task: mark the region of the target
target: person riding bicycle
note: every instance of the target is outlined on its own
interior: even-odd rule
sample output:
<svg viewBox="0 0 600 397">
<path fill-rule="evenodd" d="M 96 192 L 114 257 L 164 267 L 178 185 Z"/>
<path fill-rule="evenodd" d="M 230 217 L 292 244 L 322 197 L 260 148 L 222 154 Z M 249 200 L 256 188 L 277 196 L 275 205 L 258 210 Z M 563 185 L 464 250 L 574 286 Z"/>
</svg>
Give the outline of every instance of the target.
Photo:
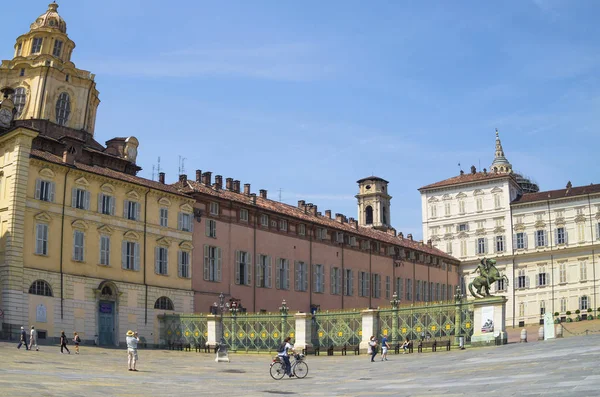
<svg viewBox="0 0 600 397">
<path fill-rule="evenodd" d="M 294 347 L 290 342 L 292 337 L 286 337 L 283 342 L 280 346 L 278 350 L 278 356 L 282 359 L 285 364 L 285 373 L 290 377 L 294 376 L 291 371 L 291 365 L 289 357 L 289 352 L 293 352 Z"/>
</svg>

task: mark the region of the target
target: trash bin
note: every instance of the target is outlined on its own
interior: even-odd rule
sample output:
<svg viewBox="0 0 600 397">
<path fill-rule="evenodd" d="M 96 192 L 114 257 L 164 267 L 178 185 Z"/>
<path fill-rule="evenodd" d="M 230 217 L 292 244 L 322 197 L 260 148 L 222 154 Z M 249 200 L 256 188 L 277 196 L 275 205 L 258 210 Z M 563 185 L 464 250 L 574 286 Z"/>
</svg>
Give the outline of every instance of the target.
<svg viewBox="0 0 600 397">
<path fill-rule="evenodd" d="M 98 335 L 94 335 L 94 345 L 97 345 L 95 346 L 99 345 L 99 339 Z"/>
<path fill-rule="evenodd" d="M 464 348 L 464 336 L 459 336 L 459 347 L 462 351 Z"/>
</svg>

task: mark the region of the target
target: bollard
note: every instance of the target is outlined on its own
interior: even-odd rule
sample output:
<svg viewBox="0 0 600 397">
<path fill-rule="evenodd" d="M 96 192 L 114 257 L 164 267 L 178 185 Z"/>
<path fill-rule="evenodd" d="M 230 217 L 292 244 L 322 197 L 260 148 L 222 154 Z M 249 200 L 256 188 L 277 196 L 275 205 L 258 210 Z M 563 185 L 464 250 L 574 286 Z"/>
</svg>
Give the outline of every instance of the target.
<svg viewBox="0 0 600 397">
<path fill-rule="evenodd" d="M 525 342 L 526 344 L 527 340 L 527 330 L 522 328 L 520 336 L 520 341 L 521 343 Z"/>
<path fill-rule="evenodd" d="M 464 344 L 464 336 L 459 336 L 459 347 L 462 351 L 463 350 L 465 349 Z"/>
<path fill-rule="evenodd" d="M 562 338 L 563 336 L 563 328 L 562 324 L 557 324 L 556 326 L 556 330 L 555 332 L 556 338 Z"/>
<path fill-rule="evenodd" d="M 539 329 L 538 334 L 538 340 L 544 340 L 544 328 L 542 325 Z"/>
</svg>

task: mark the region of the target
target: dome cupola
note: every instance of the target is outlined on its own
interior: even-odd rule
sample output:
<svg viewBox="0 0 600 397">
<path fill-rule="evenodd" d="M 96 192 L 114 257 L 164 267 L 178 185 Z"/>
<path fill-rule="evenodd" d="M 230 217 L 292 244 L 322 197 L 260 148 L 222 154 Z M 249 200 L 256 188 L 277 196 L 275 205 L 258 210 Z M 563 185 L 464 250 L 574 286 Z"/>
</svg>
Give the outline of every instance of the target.
<svg viewBox="0 0 600 397">
<path fill-rule="evenodd" d="M 42 28 L 56 29 L 61 32 L 66 34 L 67 26 L 66 28 L 66 23 L 62 17 L 61 18 L 57 11 L 59 5 L 55 2 L 48 5 L 48 10 L 43 14 L 38 17 L 35 22 L 30 25 L 30 30 L 36 30 Z"/>
</svg>

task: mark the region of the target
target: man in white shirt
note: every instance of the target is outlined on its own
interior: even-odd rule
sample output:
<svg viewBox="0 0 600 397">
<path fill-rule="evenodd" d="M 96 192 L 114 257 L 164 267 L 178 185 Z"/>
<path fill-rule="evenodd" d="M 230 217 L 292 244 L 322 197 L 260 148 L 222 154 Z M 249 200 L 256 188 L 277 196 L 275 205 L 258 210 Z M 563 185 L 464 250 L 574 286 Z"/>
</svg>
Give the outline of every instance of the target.
<svg viewBox="0 0 600 397">
<path fill-rule="evenodd" d="M 278 350 L 278 355 L 284 362 L 286 367 L 285 369 L 286 373 L 289 377 L 293 377 L 294 376 L 291 372 L 291 365 L 288 352 L 289 351 L 293 352 L 293 345 L 291 345 L 290 340 L 291 342 L 291 337 L 286 337 Z"/>
<path fill-rule="evenodd" d="M 38 351 L 39 351 L 37 343 L 37 332 L 34 327 L 34 326 L 31 327 L 30 336 L 30 341 L 29 350 L 31 350 L 33 346 L 35 346 L 35 350 Z"/>
<path fill-rule="evenodd" d="M 137 349 L 139 340 L 138 333 L 133 331 L 129 330 L 126 335 L 127 348 L 128 352 L 128 365 L 129 371 L 137 371 L 136 366 L 138 359 Z"/>
</svg>

